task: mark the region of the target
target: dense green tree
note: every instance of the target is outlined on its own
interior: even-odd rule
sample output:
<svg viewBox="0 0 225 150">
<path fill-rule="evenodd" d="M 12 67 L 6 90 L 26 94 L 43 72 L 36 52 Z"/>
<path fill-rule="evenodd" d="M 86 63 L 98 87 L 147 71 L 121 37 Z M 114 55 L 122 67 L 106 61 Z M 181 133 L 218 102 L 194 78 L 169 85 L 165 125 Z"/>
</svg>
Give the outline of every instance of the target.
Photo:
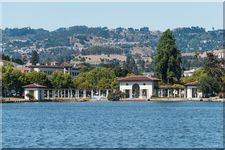
<svg viewBox="0 0 225 150">
<path fill-rule="evenodd" d="M 70 75 L 69 74 L 57 71 L 53 73 L 49 78 L 51 84 L 53 88 L 59 89 L 62 88 L 72 88 L 73 86 L 73 81 Z"/>
<path fill-rule="evenodd" d="M 123 68 L 131 71 L 132 73 L 137 74 L 138 74 L 138 70 L 137 65 L 134 59 L 131 55 L 127 55 L 127 57 L 126 61 L 123 65 Z"/>
<path fill-rule="evenodd" d="M 13 90 L 17 93 L 19 92 L 21 93 L 23 89 L 22 90 L 22 86 L 26 84 L 25 75 L 22 73 L 14 69 L 13 65 L 10 64 L 5 67 L 2 67 L 2 80 L 1 78 L 3 86 L 2 87 L 3 89 L 2 90 L 5 97 L 8 94 L 10 94 L 10 91 Z"/>
<path fill-rule="evenodd" d="M 131 72 L 131 71 L 126 68 L 124 68 L 116 66 L 113 70 L 117 78 L 118 77 L 123 77 L 127 76 L 127 74 Z"/>
<path fill-rule="evenodd" d="M 73 82 L 74 82 L 74 86 L 78 88 L 79 89 L 92 89 L 93 86 L 92 85 L 89 81 L 90 79 L 89 80 L 90 76 L 88 79 L 89 73 L 87 72 L 83 72 L 81 73 L 75 78 Z"/>
<path fill-rule="evenodd" d="M 208 76 L 207 75 L 207 79 L 203 80 L 202 86 L 205 87 L 204 90 L 210 94 L 212 94 L 217 93 L 224 90 L 223 77 L 225 73 L 225 70 L 223 66 L 224 62 L 224 60 L 223 59 L 219 59 L 212 53 L 207 53 L 207 57 L 205 61 L 205 64 L 204 69 Z M 206 86 L 206 82 L 208 83 L 208 87 Z"/>
<path fill-rule="evenodd" d="M 222 83 L 222 78 L 225 73 L 225 69 L 222 66 L 222 61 L 224 61 L 219 59 L 212 53 L 207 53 L 207 57 L 205 61 L 205 64 L 204 69 L 209 76 L 211 77 L 215 77 L 217 81 Z"/>
<path fill-rule="evenodd" d="M 108 68 L 95 68 L 88 72 L 85 72 L 81 73 L 74 79 L 74 83 L 77 88 L 82 89 L 110 89 L 114 88 L 116 84 L 115 83 L 115 79 L 116 77 L 113 70 Z"/>
<path fill-rule="evenodd" d="M 26 76 L 26 80 L 28 84 L 36 83 L 50 87 L 51 87 L 50 81 L 49 80 L 46 74 L 41 72 L 31 71 L 33 72 L 26 73 L 25 78 Z"/>
<path fill-rule="evenodd" d="M 213 96 L 220 92 L 221 88 L 220 90 L 220 84 L 216 78 L 214 77 L 209 76 L 205 74 L 206 75 L 201 76 L 199 80 L 200 89 L 203 93 L 203 97 L 208 97 Z"/>
<path fill-rule="evenodd" d="M 34 65 L 36 65 L 39 61 L 39 53 L 38 55 L 37 51 L 32 51 L 30 62 Z"/>
<path fill-rule="evenodd" d="M 2 54 L 2 60 L 11 61 L 11 59 L 8 55 Z"/>
<path fill-rule="evenodd" d="M 157 75 L 161 78 L 164 83 L 173 83 L 181 78 L 181 54 L 179 50 L 177 49 L 174 37 L 173 38 L 172 30 L 171 32 L 168 28 L 162 35 L 159 41 L 157 48 L 157 54 L 155 60 L 155 70 Z"/>
<path fill-rule="evenodd" d="M 3 54 L 2 55 L 2 60 L 4 60 L 14 62 L 18 64 L 24 65 L 22 64 L 24 64 L 23 60 L 22 60 L 18 58 L 10 58 L 10 56 Z"/>
<path fill-rule="evenodd" d="M 137 64 L 139 65 L 139 69 L 140 71 L 138 72 L 144 72 L 145 70 L 145 61 L 140 59 L 141 60 L 138 60 Z"/>
</svg>

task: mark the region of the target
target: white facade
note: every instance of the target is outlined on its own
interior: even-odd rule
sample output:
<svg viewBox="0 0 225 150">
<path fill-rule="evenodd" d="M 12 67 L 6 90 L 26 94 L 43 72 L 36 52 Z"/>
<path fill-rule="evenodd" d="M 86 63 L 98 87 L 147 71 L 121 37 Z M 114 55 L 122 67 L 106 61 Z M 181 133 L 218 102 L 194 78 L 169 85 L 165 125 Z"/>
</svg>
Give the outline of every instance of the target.
<svg viewBox="0 0 225 150">
<path fill-rule="evenodd" d="M 192 70 L 188 70 L 184 71 L 183 76 L 186 77 L 194 75 L 192 74 L 198 69 L 190 69 Z"/>
<path fill-rule="evenodd" d="M 191 86 L 186 86 L 186 97 L 189 98 L 202 98 L 202 93 L 199 89 L 198 86 L 193 85 Z"/>
<path fill-rule="evenodd" d="M 154 88 L 154 81 L 120 81 L 120 91 L 126 94 L 127 95 L 126 98 L 137 98 L 144 99 L 149 99 L 153 96 L 157 95 L 157 91 Z M 136 90 L 135 92 L 134 86 L 137 86 Z M 129 93 L 129 97 L 128 97 L 128 93 Z"/>
<path fill-rule="evenodd" d="M 30 93 L 32 96 L 33 94 L 34 99 L 32 100 L 44 100 L 44 89 L 42 88 L 25 88 L 24 96 L 26 100 L 30 100 L 30 98 L 26 95 Z"/>
<path fill-rule="evenodd" d="M 70 74 L 73 77 L 77 76 L 79 74 L 79 70 L 78 68 L 70 67 L 55 66 L 39 65 L 33 66 L 35 65 L 31 65 L 26 67 L 30 68 L 30 71 L 42 72 L 48 75 L 52 75 L 53 72 L 57 71 Z"/>
</svg>

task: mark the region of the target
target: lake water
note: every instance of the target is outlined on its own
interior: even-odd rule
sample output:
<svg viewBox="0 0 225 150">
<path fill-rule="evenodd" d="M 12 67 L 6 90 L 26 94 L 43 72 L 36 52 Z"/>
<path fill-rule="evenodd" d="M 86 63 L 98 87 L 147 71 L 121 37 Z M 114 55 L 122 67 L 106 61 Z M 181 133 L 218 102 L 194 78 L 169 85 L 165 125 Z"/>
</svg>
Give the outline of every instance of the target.
<svg viewBox="0 0 225 150">
<path fill-rule="evenodd" d="M 215 148 L 219 148 L 223 147 L 223 103 L 205 102 L 102 102 L 48 103 L 24 103 L 2 104 L 3 136 L 3 147 L 12 148 L 62 148 L 150 148 L 202 148 L 206 147 Z"/>
</svg>

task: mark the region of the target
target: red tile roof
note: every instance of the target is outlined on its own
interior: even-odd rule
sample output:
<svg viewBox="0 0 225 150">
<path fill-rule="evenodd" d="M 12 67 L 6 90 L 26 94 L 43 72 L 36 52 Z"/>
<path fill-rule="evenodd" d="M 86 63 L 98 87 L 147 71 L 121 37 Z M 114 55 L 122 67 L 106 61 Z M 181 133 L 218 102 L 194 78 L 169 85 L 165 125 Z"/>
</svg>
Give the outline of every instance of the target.
<svg viewBox="0 0 225 150">
<path fill-rule="evenodd" d="M 151 77 L 141 76 L 129 76 L 127 77 L 126 77 L 118 79 L 118 81 L 159 81 L 161 80 L 155 77 Z"/>
<path fill-rule="evenodd" d="M 46 65 L 29 65 L 25 67 L 32 68 L 53 68 L 58 69 L 71 68 L 74 70 L 79 70 L 79 68 L 71 66 L 66 65 L 68 66 L 65 65 L 59 66 Z"/>
<path fill-rule="evenodd" d="M 31 84 L 23 86 L 23 88 L 45 88 L 47 87 L 36 83 L 32 83 L 34 84 Z"/>
<path fill-rule="evenodd" d="M 198 86 L 199 84 L 199 82 L 197 81 L 193 81 L 195 82 L 190 82 L 184 85 L 187 86 Z"/>
</svg>

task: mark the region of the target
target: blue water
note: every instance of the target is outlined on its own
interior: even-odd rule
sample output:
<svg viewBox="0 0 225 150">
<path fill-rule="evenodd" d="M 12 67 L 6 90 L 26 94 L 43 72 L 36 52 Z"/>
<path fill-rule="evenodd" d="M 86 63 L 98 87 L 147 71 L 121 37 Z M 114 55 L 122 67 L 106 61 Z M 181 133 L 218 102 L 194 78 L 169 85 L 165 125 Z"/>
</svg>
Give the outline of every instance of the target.
<svg viewBox="0 0 225 150">
<path fill-rule="evenodd" d="M 223 145 L 223 103 L 203 102 L 88 102 L 82 102 L 80 103 L 25 103 L 3 104 L 3 111 L 2 115 L 3 119 L 3 147 L 12 148 L 19 148 L 23 147 L 36 148 L 95 148 L 145 148 L 201 148 L 207 147 L 214 148 L 221 148 Z"/>
</svg>

